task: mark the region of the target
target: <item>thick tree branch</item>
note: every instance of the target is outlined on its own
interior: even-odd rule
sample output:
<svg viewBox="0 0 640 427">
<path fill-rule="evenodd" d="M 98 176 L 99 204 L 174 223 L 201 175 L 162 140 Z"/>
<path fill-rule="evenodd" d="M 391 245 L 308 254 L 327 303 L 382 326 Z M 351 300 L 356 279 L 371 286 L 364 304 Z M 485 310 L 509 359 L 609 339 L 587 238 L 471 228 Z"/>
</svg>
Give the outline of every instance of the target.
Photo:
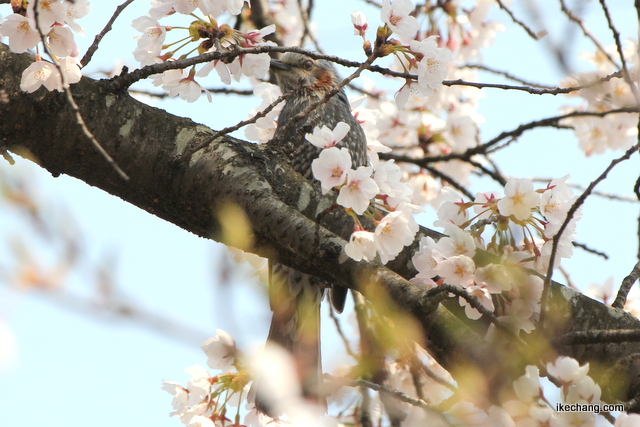
<svg viewBox="0 0 640 427">
<path fill-rule="evenodd" d="M 189 148 L 209 139 L 215 132 L 207 127 L 138 102 L 123 92 L 111 92 L 112 83 L 85 78 L 71 89 L 87 125 L 100 143 L 130 177 L 129 181 L 122 180 L 109 164 L 88 144 L 62 94 L 41 89 L 30 95 L 19 90 L 20 75 L 33 59 L 29 54 L 12 54 L 5 45 L 0 45 L 0 100 L 0 147 L 29 158 L 56 176 L 64 173 L 82 180 L 200 236 L 226 243 L 224 230 L 228 217 L 222 214 L 230 203 L 238 207 L 245 213 L 251 238 L 235 245 L 260 255 L 275 257 L 282 263 L 362 292 L 366 296 L 388 300 L 418 326 L 419 336 L 411 336 L 455 376 L 469 371 L 455 369 L 461 365 L 470 366 L 485 377 L 489 386 L 498 386 L 522 374 L 522 364 L 539 359 L 540 353 L 532 352 L 527 361 L 513 356 L 513 346 L 505 336 L 503 346 L 483 340 L 489 324 L 465 320 L 455 299 L 445 306 L 439 303 L 444 296 L 429 298 L 427 292 L 405 280 L 415 274 L 410 259 L 420 237 L 426 234 L 438 237 L 437 233 L 423 228 L 415 244 L 386 266 L 349 260 L 343 254 L 344 240 L 352 226 L 350 218 L 336 210 L 331 214 L 322 214 L 334 203 L 331 195 L 323 197 L 318 189 L 299 175 L 275 152 L 266 147 L 223 136 L 185 162 L 178 160 Z M 544 325 L 538 325 L 535 334 L 521 336 L 531 349 L 567 333 L 592 330 L 640 329 L 640 322 L 629 314 L 603 305 L 567 288 L 552 283 Z M 558 345 L 557 351 L 595 366 L 611 365 L 629 355 L 640 352 L 640 343 L 631 342 L 621 345 L 616 343 L 568 345 Z M 612 396 L 621 400 L 630 400 L 634 395 L 631 386 L 615 389 Z M 625 378 L 634 381 L 640 371 L 636 362 L 625 365 Z"/>
</svg>

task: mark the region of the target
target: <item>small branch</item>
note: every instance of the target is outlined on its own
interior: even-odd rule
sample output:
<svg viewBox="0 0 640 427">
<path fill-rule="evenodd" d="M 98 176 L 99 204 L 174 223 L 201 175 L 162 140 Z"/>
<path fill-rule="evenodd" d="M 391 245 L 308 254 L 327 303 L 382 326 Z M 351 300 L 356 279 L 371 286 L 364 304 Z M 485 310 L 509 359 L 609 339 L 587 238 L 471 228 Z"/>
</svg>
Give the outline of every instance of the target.
<svg viewBox="0 0 640 427">
<path fill-rule="evenodd" d="M 128 0 L 124 2 L 124 3 L 117 7 L 114 13 L 104 28 L 95 38 L 92 44 L 87 51 L 83 57 L 80 62 L 85 68 L 91 60 L 92 56 L 97 50 L 99 44 L 104 36 L 112 29 L 112 25 L 125 8 L 135 0 Z"/>
<path fill-rule="evenodd" d="M 194 154 L 200 150 L 208 146 L 218 138 L 222 136 L 235 131 L 246 125 L 254 123 L 259 119 L 266 116 L 270 112 L 289 95 L 281 95 L 271 104 L 263 110 L 254 115 L 252 118 L 242 121 L 233 126 L 228 127 L 214 133 L 210 138 L 195 146 L 185 151 L 180 158 L 180 161 L 183 162 L 190 158 Z"/>
<path fill-rule="evenodd" d="M 183 69 L 198 64 L 216 60 L 231 61 L 236 57 L 241 55 L 278 52 L 279 53 L 294 52 L 306 55 L 314 59 L 323 59 L 349 68 L 360 68 L 368 62 L 362 63 L 355 61 L 350 61 L 331 55 L 326 55 L 291 46 L 260 46 L 249 48 L 240 48 L 236 46 L 227 50 L 210 52 L 195 57 L 148 65 L 129 73 L 112 78 L 112 90 L 117 91 L 125 89 L 135 82 L 146 78 L 154 74 L 158 74 L 173 69 Z M 538 95 L 550 94 L 555 95 L 573 92 L 576 88 L 538 89 L 527 86 L 517 86 L 501 84 L 472 82 L 456 79 L 458 80 L 443 80 L 443 86 L 467 86 L 481 89 L 486 88 L 494 88 L 506 90 L 517 90 Z M 408 73 L 393 71 L 386 68 L 369 64 L 364 67 L 371 72 L 406 79 L 417 80 L 417 75 Z"/>
<path fill-rule="evenodd" d="M 553 90 L 557 87 L 546 85 L 544 85 L 527 81 L 523 79 L 513 75 L 506 71 L 501 70 L 497 70 L 487 66 L 479 64 L 468 64 L 461 67 L 462 68 L 468 68 L 475 69 L 483 71 L 502 76 L 510 80 L 520 83 L 520 84 L 541 89 Z"/>
<path fill-rule="evenodd" d="M 437 156 L 426 156 L 422 158 L 416 158 L 390 153 L 380 153 L 379 157 L 384 160 L 393 160 L 412 163 L 425 168 L 428 164 L 456 159 L 465 161 L 472 156 L 478 154 L 484 154 L 488 153 L 490 148 L 496 145 L 505 138 L 516 138 L 526 131 L 540 127 L 561 127 L 558 123 L 562 120 L 577 117 L 603 117 L 610 114 L 625 113 L 636 113 L 640 112 L 639 108 L 626 108 L 622 108 L 600 112 L 582 111 L 576 111 L 562 115 L 533 121 L 519 126 L 515 129 L 503 132 L 487 142 L 471 148 L 462 153 L 454 153 Z M 567 126 L 562 126 L 563 129 Z"/>
<path fill-rule="evenodd" d="M 429 165 L 424 165 L 423 168 L 427 170 L 431 175 L 442 180 L 446 182 L 460 192 L 471 201 L 475 199 L 474 195 L 470 193 L 467 189 L 451 177 L 448 175 L 440 171 Z"/>
<path fill-rule="evenodd" d="M 555 260 L 560 239 L 563 233 L 579 208 L 580 208 L 597 184 L 604 180 L 612 169 L 621 162 L 629 159 L 640 147 L 640 140 L 637 144 L 627 150 L 623 156 L 613 160 L 601 175 L 589 185 L 587 189 L 583 192 L 573 204 L 567 213 L 567 216 L 557 233 L 553 238 L 553 240 L 549 264 L 544 282 L 543 291 L 541 301 L 542 305 L 546 303 L 548 297 L 550 285 L 553 273 Z M 541 324 L 544 311 L 542 309 L 541 316 Z"/>
<path fill-rule="evenodd" d="M 513 22 L 521 26 L 527 33 L 531 37 L 535 40 L 538 40 L 546 35 L 548 33 L 545 31 L 541 31 L 536 33 L 531 29 L 522 21 L 515 17 L 512 11 L 504 4 L 502 0 L 496 0 L 501 9 L 505 11 L 509 15 Z"/>
<path fill-rule="evenodd" d="M 615 27 L 612 20 L 607 6 L 606 5 L 605 0 L 600 0 L 601 5 L 609 26 L 609 27 L 613 34 L 619 56 L 620 56 L 622 66 L 623 76 L 635 98 L 637 104 L 640 108 L 640 95 L 637 87 L 633 80 L 631 79 L 625 58 L 622 45 L 620 38 L 620 34 Z"/>
<path fill-rule="evenodd" d="M 348 340 L 345 335 L 338 318 L 335 314 L 334 310 L 329 303 L 327 305 L 329 310 L 329 314 L 334 323 L 337 332 L 342 341 L 346 351 L 348 355 L 352 357 L 358 361 L 358 356 L 354 353 Z"/>
<path fill-rule="evenodd" d="M 451 293 L 466 300 L 470 305 L 484 316 L 486 316 L 497 328 L 506 333 L 514 340 L 514 343 L 519 344 L 520 348 L 526 348 L 527 344 L 511 329 L 497 318 L 494 313 L 483 305 L 478 298 L 470 294 L 465 290 L 449 284 L 443 284 L 431 289 L 427 293 L 427 298 L 429 298 L 444 292 Z"/>
<path fill-rule="evenodd" d="M 107 153 L 88 128 L 75 101 L 71 92 L 69 84 L 67 83 L 65 75 L 56 58 L 49 50 L 46 43 L 45 37 L 39 22 L 39 0 L 35 0 L 34 7 L 34 15 L 36 26 L 38 32 L 45 51 L 52 59 L 54 65 L 59 73 L 63 90 L 67 99 L 67 101 L 75 115 L 76 121 L 85 135 L 99 152 L 111 166 L 125 181 L 130 180 L 128 176 L 115 162 L 111 156 Z"/>
<path fill-rule="evenodd" d="M 599 41 L 588 29 L 582 20 L 570 11 L 567 7 L 564 0 L 559 0 L 560 2 L 562 12 L 564 12 L 570 20 L 577 24 L 581 29 L 584 35 L 592 41 L 597 48 L 615 67 L 619 69 L 621 68 L 606 50 Z"/>
<path fill-rule="evenodd" d="M 416 398 L 410 396 L 404 393 L 397 390 L 392 389 L 388 387 L 370 382 L 362 379 L 358 379 L 350 381 L 350 385 L 353 387 L 358 386 L 363 386 L 370 389 L 374 391 L 388 394 L 401 401 L 409 404 L 413 406 L 418 407 L 430 411 L 435 411 L 428 403 L 423 400 Z"/>
<path fill-rule="evenodd" d="M 599 191 L 593 191 L 592 195 L 616 201 L 636 203 L 640 201 L 637 198 L 615 194 Z M 531 180 L 534 182 L 541 182 L 545 184 L 549 183 L 553 178 L 535 178 Z M 584 191 L 585 187 L 574 183 L 568 183 L 567 185 L 580 191 Z"/>
<path fill-rule="evenodd" d="M 606 253 L 599 251 L 596 250 L 592 248 L 589 248 L 586 244 L 574 241 L 572 244 L 574 247 L 578 247 L 584 250 L 585 251 L 601 257 L 608 261 L 609 257 Z"/>
<path fill-rule="evenodd" d="M 633 285 L 640 277 L 640 260 L 635 265 L 630 274 L 624 278 L 621 285 L 615 300 L 612 305 L 612 307 L 622 309 L 626 302 L 628 294 L 631 289 Z"/>
<path fill-rule="evenodd" d="M 229 95 L 235 95 L 248 96 L 253 95 L 253 90 L 245 89 L 247 90 L 240 89 L 226 88 L 207 88 L 206 90 L 211 93 Z M 150 97 L 162 99 L 169 97 L 169 94 L 166 92 L 159 93 L 155 92 L 151 92 L 143 90 L 133 89 L 129 89 L 129 93 L 149 96 Z"/>
</svg>

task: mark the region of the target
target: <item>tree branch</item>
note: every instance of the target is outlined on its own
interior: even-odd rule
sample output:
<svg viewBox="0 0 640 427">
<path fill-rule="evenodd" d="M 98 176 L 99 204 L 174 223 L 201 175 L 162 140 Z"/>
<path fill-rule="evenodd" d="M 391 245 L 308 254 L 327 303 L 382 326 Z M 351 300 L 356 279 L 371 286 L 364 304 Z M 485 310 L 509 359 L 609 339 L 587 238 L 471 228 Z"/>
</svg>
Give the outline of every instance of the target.
<svg viewBox="0 0 640 427">
<path fill-rule="evenodd" d="M 209 139 L 216 131 L 138 102 L 122 91 L 113 92 L 111 82 L 85 78 L 70 88 L 88 127 L 131 178 L 125 182 L 87 142 L 62 94 L 41 89 L 31 94 L 20 91 L 20 74 L 34 60 L 29 54 L 12 54 L 6 45 L 0 45 L 0 73 L 6 102 L 0 103 L 0 147 L 33 160 L 56 176 L 64 173 L 82 180 L 195 234 L 227 244 L 223 230 L 230 218 L 221 214 L 230 203 L 236 205 L 246 217 L 248 239 L 233 245 L 263 256 L 268 256 L 296 269 L 359 291 L 366 297 L 385 298 L 416 324 L 420 335 L 412 337 L 455 377 L 469 371 L 460 368 L 468 365 L 483 375 L 490 386 L 504 384 L 521 374 L 524 365 L 532 361 L 513 357 L 509 345 L 497 345 L 484 339 L 488 325 L 467 319 L 454 299 L 440 295 L 430 300 L 425 290 L 406 281 L 416 274 L 410 259 L 421 237 L 428 235 L 438 239 L 439 234 L 423 227 L 412 245 L 386 266 L 373 262 L 356 262 L 343 256 L 343 245 L 353 226 L 350 217 L 338 210 L 328 215 L 322 215 L 334 202 L 332 193 L 322 197 L 319 187 L 311 184 L 293 170 L 280 155 L 267 147 L 224 136 L 193 155 L 187 163 L 177 160 L 187 149 Z M 537 344 L 571 332 L 593 330 L 640 329 L 640 321 L 627 313 L 606 306 L 552 282 L 545 323 L 538 326 L 534 334 L 520 336 L 523 340 Z M 581 363 L 593 362 L 594 379 L 598 380 L 596 365 L 601 366 L 640 352 L 640 343 L 632 342 L 622 346 L 614 343 L 556 347 L 559 353 L 577 358 Z M 624 364 L 626 378 L 635 378 L 640 371 L 640 362 Z M 620 400 L 630 400 L 634 396 L 630 387 L 622 387 L 614 395 Z M 443 299 L 451 304 L 439 304 Z"/>
</svg>

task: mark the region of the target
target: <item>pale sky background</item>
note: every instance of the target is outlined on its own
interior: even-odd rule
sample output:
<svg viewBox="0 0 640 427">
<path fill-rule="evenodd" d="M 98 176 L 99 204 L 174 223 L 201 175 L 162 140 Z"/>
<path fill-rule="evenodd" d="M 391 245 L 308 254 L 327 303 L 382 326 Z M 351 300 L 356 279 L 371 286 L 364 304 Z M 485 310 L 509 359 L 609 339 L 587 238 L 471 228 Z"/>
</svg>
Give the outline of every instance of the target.
<svg viewBox="0 0 640 427">
<path fill-rule="evenodd" d="M 30 243 L 32 252 L 46 261 L 55 259 L 45 243 L 34 238 L 4 205 L 0 205 L 0 321 L 15 338 L 16 357 L 0 366 L 0 426 L 13 427 L 28 425 L 114 427 L 140 426 L 173 427 L 182 425 L 178 419 L 169 417 L 171 396 L 160 389 L 161 380 L 169 379 L 187 383 L 186 367 L 207 362 L 198 345 L 219 327 L 233 334 L 244 351 L 254 348 L 265 339 L 269 320 L 267 300 L 241 267 L 234 270 L 231 289 L 219 287 L 221 245 L 204 240 L 80 181 L 64 176 L 55 179 L 33 164 L 20 160 L 15 167 L 0 159 L 0 178 L 9 173 L 23 175 L 36 189 L 48 216 L 81 237 L 81 267 L 64 285 L 65 291 L 90 299 L 95 295 L 97 266 L 110 264 L 115 282 L 129 303 L 199 331 L 178 340 L 150 330 L 138 322 L 102 314 L 94 309 L 77 310 L 64 299 L 33 291 L 16 291 L 5 282 L 12 271 L 1 271 L 13 265 L 9 242 L 21 238 Z M 583 288 L 612 278 L 616 287 L 636 262 L 638 204 L 593 198 L 586 204 L 576 239 L 610 255 L 609 262 L 577 250 L 573 259 L 562 262 L 574 282 Z M 518 143 L 494 156 L 507 176 L 555 178 L 571 173 L 571 181 L 585 185 L 595 178 L 619 152 L 584 158 L 571 131 L 539 130 L 525 133 Z M 491 16 L 507 25 L 507 33 L 497 34 L 495 46 L 484 52 L 485 64 L 537 82 L 556 85 L 561 76 L 543 43 L 535 43 L 501 11 L 495 9 Z M 479 111 L 487 118 L 482 127 L 483 141 L 528 121 L 558 115 L 558 107 L 576 100 L 487 89 Z M 316 1 L 315 14 L 319 39 L 327 53 L 362 60 L 361 39 L 353 35 L 349 14 L 358 9 L 369 17 L 369 37 L 373 37 L 380 15 L 363 1 Z M 204 98 L 192 105 L 179 100 L 153 101 L 160 108 L 219 130 L 242 119 L 261 102 L 257 97 L 234 98 L 222 96 L 223 104 L 208 104 Z M 135 69 L 131 53 L 135 47 L 130 21 L 148 11 L 148 1 L 138 0 L 123 13 L 84 74 L 110 68 L 118 59 Z M 79 21 L 88 35 L 76 38 L 82 54 L 107 21 L 119 2 L 93 1 L 91 14 Z M 617 168 L 599 190 L 630 196 L 638 174 L 638 156 Z M 632 2 L 609 1 L 614 20 L 625 37 L 638 34 Z M 606 46 L 613 43 L 597 1 L 587 4 L 587 24 Z M 546 28 L 560 41 L 566 24 L 555 1 L 544 1 Z M 472 191 L 498 190 L 494 182 L 474 179 Z M 594 49 L 578 36 L 570 53 Z M 431 211 L 421 217 L 421 225 L 431 226 L 434 216 Z M 586 62 L 575 60 L 572 64 L 582 70 L 592 69 Z M 527 14 L 517 1 L 517 16 L 527 21 Z M 481 75 L 480 81 L 501 82 L 497 77 Z M 8 5 L 1 5 L 0 15 L 11 13 Z M 402 82 L 391 82 L 389 88 L 399 88 Z M 234 87 L 247 87 L 246 80 Z M 553 278 L 564 281 L 558 272 Z M 328 338 L 325 346 L 336 342 Z"/>
</svg>

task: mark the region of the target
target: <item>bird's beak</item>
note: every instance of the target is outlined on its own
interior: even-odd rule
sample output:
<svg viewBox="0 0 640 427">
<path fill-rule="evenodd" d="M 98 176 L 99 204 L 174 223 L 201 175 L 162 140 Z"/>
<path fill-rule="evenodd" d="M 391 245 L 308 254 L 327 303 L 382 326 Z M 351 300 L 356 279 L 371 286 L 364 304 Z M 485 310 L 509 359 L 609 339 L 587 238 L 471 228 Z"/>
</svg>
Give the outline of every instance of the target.
<svg viewBox="0 0 640 427">
<path fill-rule="evenodd" d="M 291 67 L 289 65 L 282 62 L 278 60 L 273 59 L 270 61 L 271 67 L 274 71 L 285 71 L 290 70 Z"/>
</svg>

